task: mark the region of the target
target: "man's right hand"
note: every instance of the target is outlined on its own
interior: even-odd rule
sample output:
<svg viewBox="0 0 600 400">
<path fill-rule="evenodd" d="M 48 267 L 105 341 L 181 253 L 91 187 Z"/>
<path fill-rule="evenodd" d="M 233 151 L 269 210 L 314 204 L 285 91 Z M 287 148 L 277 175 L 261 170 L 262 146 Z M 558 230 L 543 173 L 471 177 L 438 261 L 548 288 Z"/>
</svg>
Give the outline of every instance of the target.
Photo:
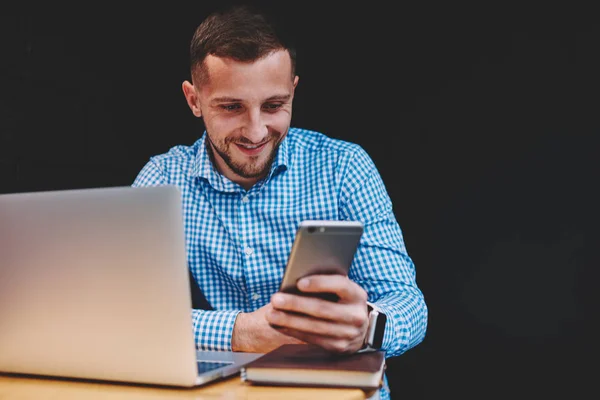
<svg viewBox="0 0 600 400">
<path fill-rule="evenodd" d="M 284 344 L 290 343 L 295 344 L 301 344 L 306 343 L 300 340 L 282 333 L 272 327 L 267 321 L 265 315 L 273 308 L 269 302 L 268 304 L 251 313 L 239 313 L 234 326 L 232 337 L 232 351 L 245 352 L 266 353 Z"/>
</svg>

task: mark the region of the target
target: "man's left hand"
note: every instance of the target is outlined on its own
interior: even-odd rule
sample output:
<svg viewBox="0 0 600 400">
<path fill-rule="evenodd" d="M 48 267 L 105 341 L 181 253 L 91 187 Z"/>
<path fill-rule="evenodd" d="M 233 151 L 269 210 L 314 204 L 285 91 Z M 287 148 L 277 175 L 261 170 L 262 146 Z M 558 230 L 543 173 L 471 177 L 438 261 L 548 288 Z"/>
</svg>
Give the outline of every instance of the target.
<svg viewBox="0 0 600 400">
<path fill-rule="evenodd" d="M 274 294 L 271 299 L 272 309 L 266 314 L 266 318 L 269 323 L 278 327 L 281 332 L 306 342 L 318 345 L 333 352 L 344 353 L 352 353 L 362 348 L 368 326 L 367 293 L 358 285 L 345 276 L 339 275 L 312 275 L 298 281 L 298 290 L 307 293 L 335 293 L 340 299 L 336 302 L 329 301 L 314 297 L 297 295 L 279 292 Z"/>
</svg>

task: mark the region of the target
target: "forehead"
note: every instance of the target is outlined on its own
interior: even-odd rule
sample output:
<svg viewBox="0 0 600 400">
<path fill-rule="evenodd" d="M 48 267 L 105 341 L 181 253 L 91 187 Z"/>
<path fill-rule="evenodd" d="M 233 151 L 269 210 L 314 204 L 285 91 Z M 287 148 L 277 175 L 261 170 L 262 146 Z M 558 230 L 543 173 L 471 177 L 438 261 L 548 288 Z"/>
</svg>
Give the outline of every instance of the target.
<svg viewBox="0 0 600 400">
<path fill-rule="evenodd" d="M 267 98 L 272 96 L 289 94 L 293 86 L 292 67 L 289 53 L 284 50 L 278 50 L 256 61 L 244 62 L 237 61 L 230 58 L 222 58 L 209 55 L 205 60 L 208 80 L 200 87 L 200 95 L 208 99 L 219 97 L 227 97 L 252 100 L 253 99 Z"/>
</svg>

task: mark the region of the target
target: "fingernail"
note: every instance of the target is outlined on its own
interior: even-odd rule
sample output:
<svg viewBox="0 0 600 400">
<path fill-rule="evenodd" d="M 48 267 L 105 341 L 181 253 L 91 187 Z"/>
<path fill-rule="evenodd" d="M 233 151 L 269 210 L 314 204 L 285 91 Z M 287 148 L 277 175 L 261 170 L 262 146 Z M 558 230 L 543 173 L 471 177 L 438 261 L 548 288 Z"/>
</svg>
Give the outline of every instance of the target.
<svg viewBox="0 0 600 400">
<path fill-rule="evenodd" d="M 274 294 L 272 297 L 271 301 L 273 304 L 274 305 L 279 307 L 283 306 L 284 302 L 284 300 L 282 296 L 278 294 Z"/>
<path fill-rule="evenodd" d="M 305 289 L 309 287 L 310 283 L 310 279 L 308 278 L 303 278 L 297 282 L 299 283 L 297 284 L 300 289 Z"/>
</svg>

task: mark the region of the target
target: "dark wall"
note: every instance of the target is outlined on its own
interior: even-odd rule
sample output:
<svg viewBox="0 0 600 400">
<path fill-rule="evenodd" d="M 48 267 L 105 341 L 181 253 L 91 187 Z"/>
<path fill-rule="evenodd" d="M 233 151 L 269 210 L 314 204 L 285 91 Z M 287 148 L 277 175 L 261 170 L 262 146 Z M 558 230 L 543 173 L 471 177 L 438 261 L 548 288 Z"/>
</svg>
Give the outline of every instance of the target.
<svg viewBox="0 0 600 400">
<path fill-rule="evenodd" d="M 592 357 L 598 329 L 591 323 L 598 303 L 597 280 L 599 149 L 600 25 L 591 9 L 564 5 L 511 6 L 484 2 L 388 6 L 384 1 L 323 8 L 324 2 L 301 3 L 273 2 L 268 6 L 282 17 L 297 43 L 299 80 L 292 124 L 360 143 L 371 153 L 386 183 L 417 270 L 417 279 L 431 308 L 428 336 L 420 346 L 390 362 L 390 381 L 397 398 L 472 397 L 515 398 L 583 392 L 592 376 L 581 364 Z M 171 3 L 137 8 L 109 7 L 99 3 L 66 8 L 55 5 L 5 11 L 0 18 L 0 193 L 105 186 L 129 185 L 150 156 L 167 150 L 171 145 L 192 143 L 201 133 L 201 122 L 193 117 L 185 103 L 180 86 L 188 76 L 187 47 L 195 26 L 217 2 Z"/>
</svg>

